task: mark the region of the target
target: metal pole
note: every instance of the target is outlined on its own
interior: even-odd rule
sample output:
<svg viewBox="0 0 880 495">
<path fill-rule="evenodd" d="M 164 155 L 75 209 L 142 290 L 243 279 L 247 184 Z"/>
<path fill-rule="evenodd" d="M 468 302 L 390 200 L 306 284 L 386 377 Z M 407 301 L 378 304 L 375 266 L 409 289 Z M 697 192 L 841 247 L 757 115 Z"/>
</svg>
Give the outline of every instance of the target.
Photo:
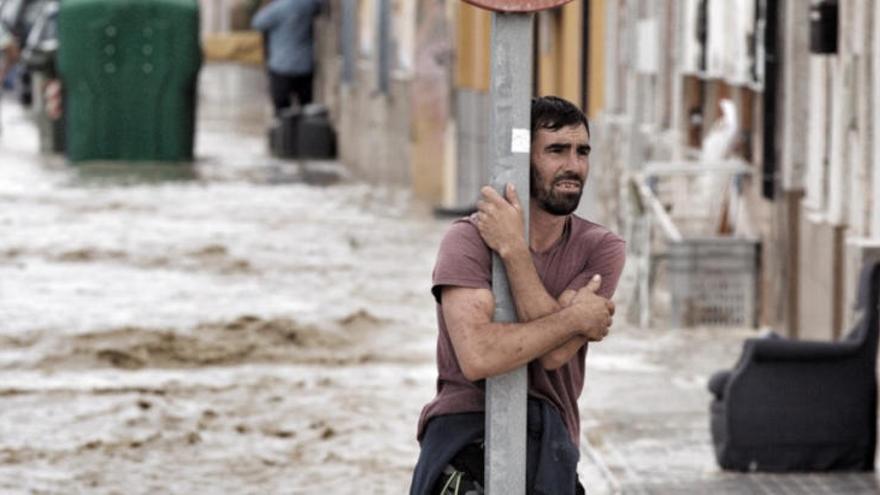
<svg viewBox="0 0 880 495">
<path fill-rule="evenodd" d="M 356 0 L 342 0 L 342 27 L 341 29 L 343 62 L 342 69 L 342 80 L 343 84 L 350 85 L 354 84 L 357 44 L 356 20 L 357 12 L 357 7 Z"/>
<path fill-rule="evenodd" d="M 533 14 L 517 14 L 494 13 L 492 22 L 490 106 L 488 158 L 491 185 L 501 192 L 507 182 L 514 183 L 524 210 L 527 240 L 528 234 L 530 120 L 532 86 Z M 487 379 L 486 390 L 486 438 L 485 461 L 486 490 L 489 495 L 524 495 L 526 482 L 526 434 L 527 374 L 524 366 L 509 373 Z M 496 303 L 494 322 L 516 322 L 517 317 L 504 266 L 496 253 L 493 257 L 493 291 Z"/>
<path fill-rule="evenodd" d="M 381 93 L 387 95 L 390 90 L 391 42 L 391 13 L 389 0 L 378 0 L 377 25 L 378 36 L 377 41 L 378 65 L 377 89 Z"/>
</svg>

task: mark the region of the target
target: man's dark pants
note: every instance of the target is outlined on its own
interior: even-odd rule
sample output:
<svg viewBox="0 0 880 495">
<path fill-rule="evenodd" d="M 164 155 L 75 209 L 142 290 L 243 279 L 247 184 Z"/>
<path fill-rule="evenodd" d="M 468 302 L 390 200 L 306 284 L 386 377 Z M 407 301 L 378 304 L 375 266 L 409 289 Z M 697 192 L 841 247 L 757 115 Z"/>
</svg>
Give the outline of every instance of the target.
<svg viewBox="0 0 880 495">
<path fill-rule="evenodd" d="M 295 95 L 300 106 L 304 106 L 311 102 L 313 97 L 313 92 L 312 88 L 313 80 L 313 73 L 298 75 L 289 75 L 276 73 L 270 70 L 269 75 L 270 94 L 276 115 L 280 113 L 280 111 L 293 105 Z"/>
</svg>

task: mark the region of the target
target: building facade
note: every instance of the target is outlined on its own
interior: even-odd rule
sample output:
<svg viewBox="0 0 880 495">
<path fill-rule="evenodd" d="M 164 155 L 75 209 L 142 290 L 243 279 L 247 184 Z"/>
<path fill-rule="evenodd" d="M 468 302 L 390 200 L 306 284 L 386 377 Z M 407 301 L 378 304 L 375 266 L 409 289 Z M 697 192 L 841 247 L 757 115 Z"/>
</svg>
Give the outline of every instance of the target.
<svg viewBox="0 0 880 495">
<path fill-rule="evenodd" d="M 660 183 L 652 184 L 663 206 L 686 233 L 697 220 L 704 235 L 753 238 L 759 241 L 755 323 L 804 339 L 837 339 L 851 319 L 858 268 L 867 260 L 880 256 L 880 168 L 874 163 L 880 155 L 880 74 L 880 3 L 864 0 L 574 0 L 565 6 L 535 15 L 534 94 L 558 94 L 582 106 L 590 117 L 594 149 L 590 182 L 582 212 L 628 235 L 638 236 L 630 182 L 649 167 L 664 163 L 703 166 L 734 161 L 745 167 L 731 176 L 707 174 L 665 191 Z M 431 205 L 456 212 L 472 208 L 479 186 L 487 182 L 486 151 L 491 15 L 457 0 L 332 0 L 320 28 L 319 94 L 331 107 L 339 132 L 341 157 L 360 176 L 378 183 L 403 185 Z"/>
</svg>

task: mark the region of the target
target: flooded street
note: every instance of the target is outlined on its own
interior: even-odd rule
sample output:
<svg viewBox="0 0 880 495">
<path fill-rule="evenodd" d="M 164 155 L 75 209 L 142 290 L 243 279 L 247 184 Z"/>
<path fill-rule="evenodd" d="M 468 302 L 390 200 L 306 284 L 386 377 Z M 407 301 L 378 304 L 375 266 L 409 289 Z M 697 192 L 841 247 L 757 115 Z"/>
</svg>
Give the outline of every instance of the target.
<svg viewBox="0 0 880 495">
<path fill-rule="evenodd" d="M 268 112 L 254 92 L 264 90 L 260 71 L 220 65 L 206 67 L 202 74 L 196 166 L 189 170 L 150 166 L 127 169 L 109 164 L 74 170 L 58 158 L 38 158 L 35 128 L 12 100 L 3 101 L 0 152 L 0 393 L 0 493 L 400 493 L 406 489 L 417 452 L 414 432 L 417 413 L 433 392 L 434 305 L 427 290 L 435 249 L 447 221 L 433 219 L 401 193 L 354 183 L 334 164 L 283 162 L 269 158 L 264 145 Z"/>
<path fill-rule="evenodd" d="M 531 215 L 539 279 L 561 283 L 601 272 L 607 285 L 618 273 L 622 237 L 627 257 L 613 297 L 614 319 L 605 339 L 590 344 L 585 365 L 562 366 L 547 382 L 560 393 L 531 393 L 566 404 L 565 424 L 578 438 L 578 476 L 589 495 L 880 494 L 880 463 L 876 455 L 878 334 L 874 278 L 858 276 L 862 267 L 880 270 L 880 11 L 880 1 L 544 0 L 540 1 L 166 0 L 0 0 L 0 395 L 0 495 L 350 495 L 406 494 L 420 451 L 416 436 L 420 411 L 437 394 L 437 308 L 430 289 L 438 248 L 454 216 L 472 210 L 485 183 L 514 180 Z M 557 333 L 600 321 L 602 304 L 586 301 L 593 310 L 579 325 L 566 315 L 552 315 L 527 327 Z M 65 156 L 39 151 L 61 148 L 63 138 L 71 157 L 177 158 L 188 163 L 68 162 Z M 557 217 L 578 188 L 582 194 L 574 214 L 610 229 L 562 227 Z M 488 334 L 464 333 L 465 346 L 475 341 L 473 370 L 493 370 L 496 352 L 482 352 Z M 550 336 L 518 334 L 510 353 L 534 355 Z M 501 406 L 490 422 L 510 427 L 523 411 Z M 281 155 L 339 156 L 339 160 L 283 160 L 272 153 Z M 543 455 L 540 473 L 568 467 Z M 450 272 L 475 272 L 467 253 Z M 320 105 L 290 113 L 293 97 Z M 513 464 L 491 469 L 527 478 Z M 449 398 L 477 410 L 462 393 Z M 452 239 L 450 249 L 470 249 Z"/>
<path fill-rule="evenodd" d="M 206 65 L 201 75 L 196 163 L 192 167 L 95 165 L 71 167 L 58 157 L 39 156 L 35 127 L 10 98 L 3 101 L 0 141 L 0 423 L 0 494 L 405 494 L 418 453 L 415 432 L 419 411 L 434 394 L 435 312 L 428 288 L 438 243 L 450 220 L 436 218 L 401 190 L 358 183 L 338 163 L 282 161 L 269 157 L 264 139 L 270 111 L 256 93 L 265 87 L 261 71 L 230 65 Z M 754 493 L 783 479 L 720 472 L 715 463 L 708 428 L 706 380 L 714 370 L 734 364 L 751 329 L 636 329 L 619 317 L 608 339 L 590 347 L 584 393 L 580 401 L 582 426 L 580 476 L 590 494 L 647 493 Z M 836 478 L 804 478 L 807 482 L 856 484 L 844 493 L 876 493 L 877 481 L 871 474 Z M 623 316 L 629 289 L 622 283 L 615 298 Z"/>
</svg>

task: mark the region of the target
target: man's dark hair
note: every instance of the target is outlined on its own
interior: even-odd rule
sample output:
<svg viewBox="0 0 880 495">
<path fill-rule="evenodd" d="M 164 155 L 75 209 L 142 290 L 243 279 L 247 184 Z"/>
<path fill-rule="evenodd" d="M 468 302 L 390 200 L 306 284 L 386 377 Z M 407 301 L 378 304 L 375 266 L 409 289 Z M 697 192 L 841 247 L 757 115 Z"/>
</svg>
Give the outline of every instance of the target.
<svg viewBox="0 0 880 495">
<path fill-rule="evenodd" d="M 562 128 L 582 124 L 590 136 L 589 123 L 584 113 L 576 106 L 567 100 L 554 96 L 533 97 L 531 104 L 531 136 L 533 140 L 536 134 L 539 129 L 547 129 L 552 131 L 556 131 Z"/>
</svg>

